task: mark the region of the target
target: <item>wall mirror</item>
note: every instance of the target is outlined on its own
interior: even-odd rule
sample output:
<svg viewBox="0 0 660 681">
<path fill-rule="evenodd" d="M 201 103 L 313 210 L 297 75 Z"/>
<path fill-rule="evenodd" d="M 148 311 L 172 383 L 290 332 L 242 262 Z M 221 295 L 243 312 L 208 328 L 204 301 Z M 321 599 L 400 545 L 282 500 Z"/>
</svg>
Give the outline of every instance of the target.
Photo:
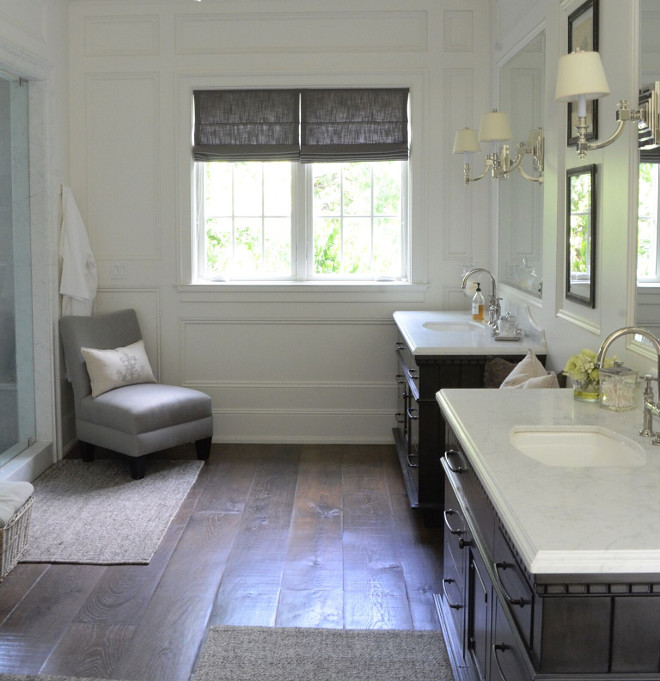
<svg viewBox="0 0 660 681">
<path fill-rule="evenodd" d="M 660 148 L 651 144 L 640 150 L 638 197 L 636 305 L 635 316 L 635 323 L 647 329 L 656 336 L 660 335 L 660 259 L 659 218 L 660 194 Z M 660 80 L 660 38 L 657 31 L 660 26 L 660 6 L 657 0 L 640 0 L 640 89 Z"/>
<path fill-rule="evenodd" d="M 498 280 L 540 298 L 542 288 L 542 243 L 543 191 L 542 184 L 527 180 L 518 173 L 512 173 L 508 178 L 499 180 Z M 543 117 L 545 62 L 545 32 L 541 32 L 534 37 L 500 67 L 499 76 L 500 87 L 499 108 L 508 114 L 514 138 L 526 139 L 530 132 L 543 126 Z"/>
<path fill-rule="evenodd" d="M 566 170 L 566 177 L 566 298 L 578 303 L 594 308 L 595 304 L 596 242 L 597 217 L 596 212 L 596 166 L 592 165 Z"/>
</svg>

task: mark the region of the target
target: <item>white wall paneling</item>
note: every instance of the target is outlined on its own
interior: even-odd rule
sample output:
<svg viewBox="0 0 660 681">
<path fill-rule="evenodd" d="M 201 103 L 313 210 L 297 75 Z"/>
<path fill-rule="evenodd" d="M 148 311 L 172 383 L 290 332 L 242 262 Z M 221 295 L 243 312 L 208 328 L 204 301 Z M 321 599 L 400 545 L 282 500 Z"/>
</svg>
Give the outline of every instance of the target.
<svg viewBox="0 0 660 681">
<path fill-rule="evenodd" d="M 143 16 L 128 16 L 112 17 L 100 16 L 89 16 L 85 18 L 85 53 L 87 57 L 130 56 L 156 56 L 159 51 L 159 15 Z"/>
<path fill-rule="evenodd" d="M 151 73 L 143 74 L 139 73 L 123 74 L 89 74 L 86 86 L 88 194 L 89 219 L 87 225 L 95 254 L 99 258 L 148 259 L 159 258 L 161 237 L 160 200 L 159 75 Z"/>
</svg>

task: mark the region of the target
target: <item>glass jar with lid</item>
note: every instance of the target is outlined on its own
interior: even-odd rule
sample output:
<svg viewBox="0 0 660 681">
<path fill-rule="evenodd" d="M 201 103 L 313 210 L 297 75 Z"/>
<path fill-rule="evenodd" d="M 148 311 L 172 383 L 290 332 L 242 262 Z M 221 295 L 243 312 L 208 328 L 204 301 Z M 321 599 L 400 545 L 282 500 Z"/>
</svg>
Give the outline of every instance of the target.
<svg viewBox="0 0 660 681">
<path fill-rule="evenodd" d="M 599 369 L 600 381 L 600 406 L 617 411 L 624 411 L 632 409 L 634 405 L 634 392 L 638 376 L 637 372 L 631 369 L 624 367 L 621 361 L 615 360 L 612 367 Z"/>
</svg>

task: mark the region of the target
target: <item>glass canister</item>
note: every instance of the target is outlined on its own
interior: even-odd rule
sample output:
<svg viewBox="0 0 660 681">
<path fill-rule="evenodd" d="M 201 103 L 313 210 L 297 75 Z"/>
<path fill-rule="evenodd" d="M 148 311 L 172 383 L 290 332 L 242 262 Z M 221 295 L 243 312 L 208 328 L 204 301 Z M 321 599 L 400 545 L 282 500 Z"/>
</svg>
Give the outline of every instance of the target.
<svg viewBox="0 0 660 681">
<path fill-rule="evenodd" d="M 600 381 L 600 406 L 617 411 L 624 411 L 632 409 L 634 405 L 634 392 L 638 376 L 637 372 L 631 369 L 624 367 L 621 361 L 615 360 L 613 366 L 607 369 L 603 368 L 599 369 Z"/>
</svg>

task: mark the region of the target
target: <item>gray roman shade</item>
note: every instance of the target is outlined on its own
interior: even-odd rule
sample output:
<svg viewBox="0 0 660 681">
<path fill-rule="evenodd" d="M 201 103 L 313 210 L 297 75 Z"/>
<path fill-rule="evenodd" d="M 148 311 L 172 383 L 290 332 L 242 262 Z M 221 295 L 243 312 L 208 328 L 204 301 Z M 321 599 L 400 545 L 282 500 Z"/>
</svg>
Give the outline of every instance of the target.
<svg viewBox="0 0 660 681">
<path fill-rule="evenodd" d="M 210 90 L 194 92 L 195 115 L 193 157 L 197 161 L 299 160 L 299 90 Z"/>
<path fill-rule="evenodd" d="M 407 111 L 408 89 L 392 89 L 372 88 L 368 89 L 310 89 L 301 91 L 301 162 L 392 160 L 406 160 L 408 156 L 408 122 Z"/>
<path fill-rule="evenodd" d="M 195 111 L 193 157 L 197 161 L 291 160 L 310 162 L 394 160 L 408 160 L 408 118 L 407 114 L 408 88 L 356 88 L 348 89 L 261 90 L 211 90 L 194 92 Z"/>
</svg>

